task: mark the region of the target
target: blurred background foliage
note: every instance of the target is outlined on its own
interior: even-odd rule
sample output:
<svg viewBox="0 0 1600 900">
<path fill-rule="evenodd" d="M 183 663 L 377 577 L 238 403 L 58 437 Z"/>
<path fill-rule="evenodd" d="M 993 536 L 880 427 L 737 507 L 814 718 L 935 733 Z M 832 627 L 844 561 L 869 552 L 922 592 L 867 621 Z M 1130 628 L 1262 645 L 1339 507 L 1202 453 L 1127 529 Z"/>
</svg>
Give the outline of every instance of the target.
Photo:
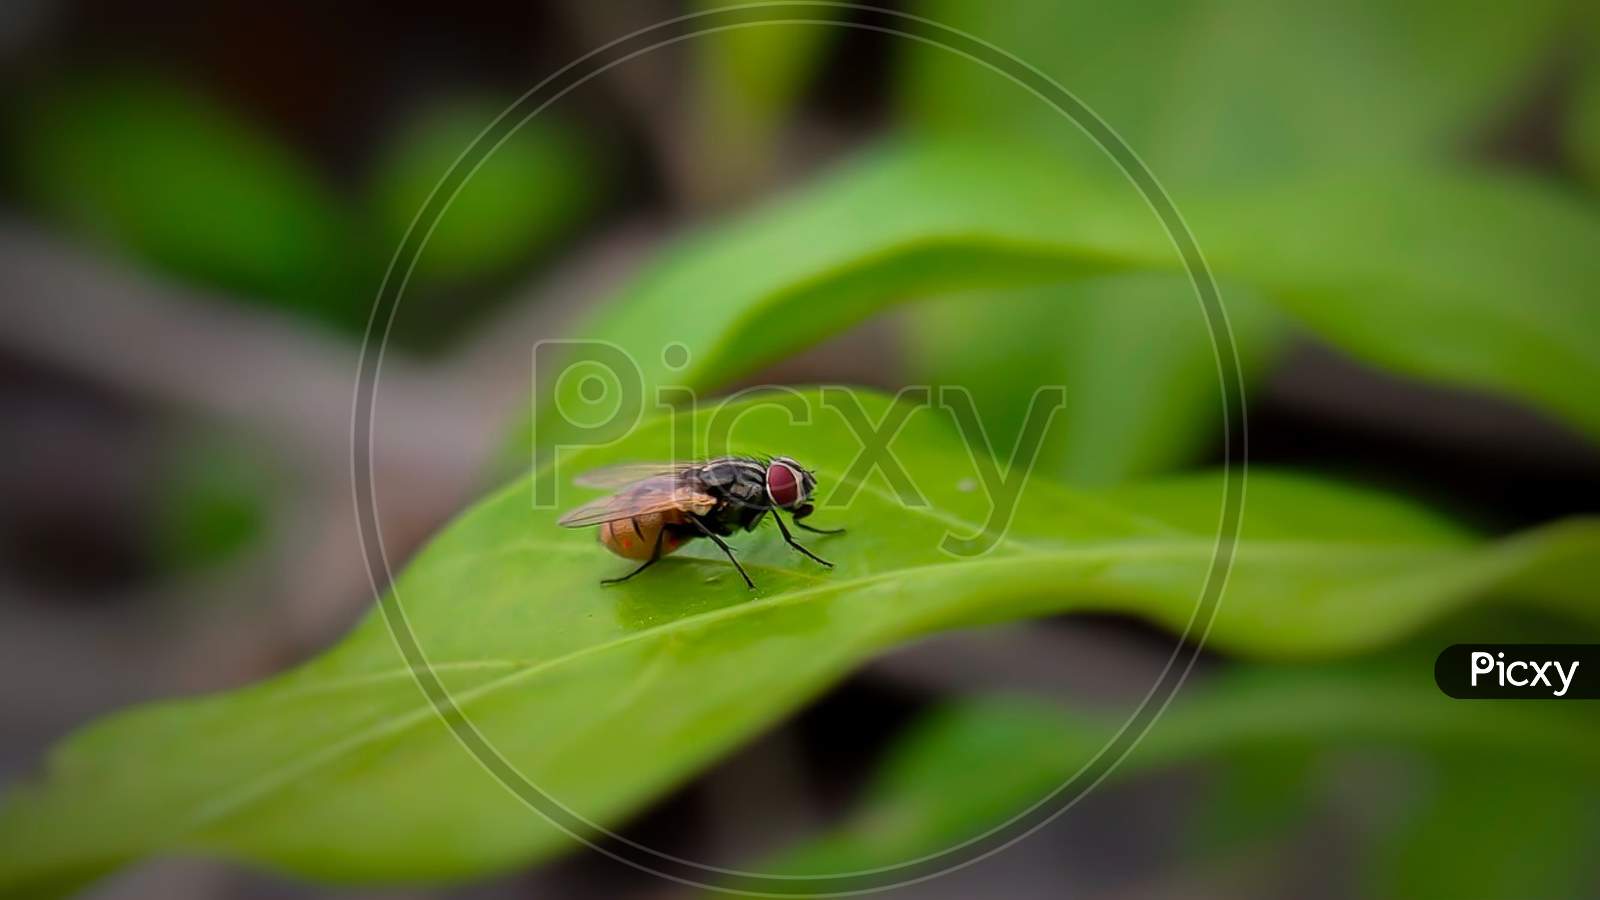
<svg viewBox="0 0 1600 900">
<path fill-rule="evenodd" d="M 1380 3 L 1135 2 L 1093 9 L 1059 3 L 978 4 L 930 3 L 930 17 L 984 38 L 1019 55 L 1083 99 L 1142 155 L 1177 201 L 1236 185 L 1424 162 L 1445 165 L 1484 155 L 1480 145 L 1507 110 L 1549 78 L 1550 51 L 1573 9 L 1558 2 L 1533 4 L 1513 18 L 1480 4 Z M 1061 474 L 1084 483 L 1105 483 L 1193 462 L 1202 451 L 1221 407 L 1200 376 L 1211 364 L 1207 330 L 1181 320 L 1192 298 L 1182 280 L 1120 279 L 1073 293 L 1073 321 L 1057 324 L 1059 291 L 959 303 L 912 319 L 916 368 L 929 379 L 981 384 L 987 397 L 1016 396 L 1016 385 L 981 378 L 958 347 L 1030 344 L 1055 360 L 1042 365 L 1072 391 L 1066 428 L 1051 453 Z M 1093 152 L 1070 124 L 1024 91 L 1005 90 L 998 75 L 938 49 L 919 48 L 906 56 L 901 95 L 912 124 L 939 133 L 1012 132 L 1049 142 L 1068 154 Z M 1229 313 L 1248 373 L 1256 379 L 1289 335 L 1246 292 L 1228 291 Z M 1021 411 L 999 399 L 986 406 L 1001 433 L 1017 433 Z M 1131 338 L 1148 364 L 1130 367 Z M 987 313 L 997 301 L 1013 304 L 1004 317 Z M 1056 343 L 1040 346 L 1041 329 L 1058 336 Z"/>
<path fill-rule="evenodd" d="M 612 182 L 598 148 L 578 129 L 552 115 L 535 118 L 509 136 L 468 179 L 436 225 L 411 274 L 411 285 L 422 298 L 401 337 L 416 341 L 446 338 L 468 313 L 458 299 L 465 293 L 490 294 L 557 250 L 605 200 L 606 185 Z M 449 167 L 505 107 L 507 101 L 463 96 L 439 100 L 403 129 L 375 163 L 370 188 L 375 227 L 386 253 L 398 246 Z"/>
<path fill-rule="evenodd" d="M 355 286 L 373 274 L 351 266 L 359 254 L 347 209 L 311 165 L 259 127 L 195 88 L 144 70 L 69 77 L 32 97 L 16 128 L 19 180 L 42 215 L 154 268 L 350 328 L 360 323 L 365 305 L 356 299 Z"/>
<path fill-rule="evenodd" d="M 536 80 L 593 47 L 664 17 L 731 3 L 574 3 L 255 11 L 176 2 L 137 12 L 100 3 L 20 4 L 4 14 L 7 323 L 0 350 L 9 446 L 1 499 L 8 740 L 0 752 L 13 780 L 68 728 L 128 702 L 236 685 L 280 670 L 330 644 L 371 600 L 348 519 L 348 410 L 356 346 L 390 257 L 424 201 L 471 140 Z M 1501 371 L 1498 393 L 1342 344 L 1315 312 L 1359 308 L 1369 260 L 1348 254 L 1375 219 L 1336 222 L 1328 196 L 1457 224 L 1461 242 L 1372 247 L 1372 256 L 1475 288 L 1512 321 L 1593 322 L 1595 284 L 1574 264 L 1600 225 L 1600 19 L 1590 4 L 1561 0 L 1522 4 L 1144 0 L 1115 4 L 917 0 L 899 8 L 962 29 L 1018 55 L 1071 90 L 1123 135 L 1185 211 L 1269 193 L 1283 202 L 1246 209 L 1235 237 L 1283 250 L 1275 274 L 1355 272 L 1295 307 L 1230 272 L 1227 216 L 1190 218 L 1202 248 L 1212 248 L 1250 387 L 1253 460 L 1364 480 L 1429 502 L 1490 535 L 1598 509 L 1593 386 L 1576 377 L 1600 333 L 1571 334 L 1574 357 L 1558 364 L 1475 325 L 1399 303 L 1373 329 L 1403 324 L 1415 357 Z M 721 31 L 615 68 L 516 131 L 466 184 L 420 256 L 395 327 L 378 438 L 385 533 L 402 556 L 494 481 L 494 454 L 525 413 L 529 343 L 600 320 L 652 334 L 721 322 L 718 302 L 868 240 L 875 223 L 940 213 L 943 194 L 881 191 L 859 206 L 819 192 L 895 148 L 1005 139 L 1058 160 L 1086 199 L 1101 190 L 1138 201 L 1100 151 L 1036 98 L 966 59 L 879 33 L 808 24 Z M 1595 638 L 1585 625 L 1502 607 L 1459 616 L 1367 659 L 1268 666 L 1214 656 L 1112 785 L 1019 849 L 905 895 L 1209 896 L 1578 897 L 1596 893 L 1592 704 L 1516 708 L 1444 702 L 1426 680 L 1434 651 L 1454 638 Z M 895 653 L 630 824 L 628 834 L 703 858 L 808 871 L 895 861 L 983 829 L 1036 799 L 1094 749 L 1170 648 L 1163 632 L 1117 619 L 1054 620 Z M 1215 464 L 1224 434 L 1210 340 L 1184 277 L 1140 271 L 981 290 L 922 271 L 902 277 L 904 310 L 841 306 L 832 319 L 767 310 L 806 350 L 700 358 L 708 392 L 748 383 L 834 381 L 891 389 L 921 381 L 969 385 L 1004 460 L 1038 384 L 1065 384 L 1069 403 L 1047 434 L 1042 472 L 1095 489 Z M 102 886 L 103 895 L 316 896 L 322 889 L 197 863 L 136 872 Z M 460 897 L 665 890 L 596 859 L 577 857 L 459 890 Z M 617 287 L 681 235 L 689 237 L 631 293 Z M 728 247 L 732 276 L 673 260 Z M 707 296 L 663 292 L 684 265 Z"/>
</svg>

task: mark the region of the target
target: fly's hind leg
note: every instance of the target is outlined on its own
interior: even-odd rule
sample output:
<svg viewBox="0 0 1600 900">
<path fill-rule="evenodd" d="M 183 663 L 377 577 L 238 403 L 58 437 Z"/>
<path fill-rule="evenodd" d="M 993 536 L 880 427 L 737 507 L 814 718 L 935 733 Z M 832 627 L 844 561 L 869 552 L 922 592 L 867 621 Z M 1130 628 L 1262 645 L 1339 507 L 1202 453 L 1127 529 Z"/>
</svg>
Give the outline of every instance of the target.
<svg viewBox="0 0 1600 900">
<path fill-rule="evenodd" d="M 639 566 L 630 572 L 622 576 L 601 580 L 601 585 L 612 585 L 624 582 L 639 574 L 660 560 L 661 556 L 661 550 L 666 529 L 659 529 L 649 558 Z M 637 524 L 635 523 L 635 529 L 637 532 Z"/>
<path fill-rule="evenodd" d="M 774 514 L 774 518 L 778 525 L 784 539 L 790 546 L 816 562 L 828 568 L 833 568 L 833 563 L 819 557 L 795 540 L 785 523 L 781 515 Z"/>
<path fill-rule="evenodd" d="M 690 521 L 698 528 L 702 535 L 711 539 L 725 554 L 744 580 L 750 590 L 755 590 L 755 585 L 735 556 L 732 550 L 722 538 L 711 531 L 702 523 L 698 519 L 691 516 Z"/>
</svg>

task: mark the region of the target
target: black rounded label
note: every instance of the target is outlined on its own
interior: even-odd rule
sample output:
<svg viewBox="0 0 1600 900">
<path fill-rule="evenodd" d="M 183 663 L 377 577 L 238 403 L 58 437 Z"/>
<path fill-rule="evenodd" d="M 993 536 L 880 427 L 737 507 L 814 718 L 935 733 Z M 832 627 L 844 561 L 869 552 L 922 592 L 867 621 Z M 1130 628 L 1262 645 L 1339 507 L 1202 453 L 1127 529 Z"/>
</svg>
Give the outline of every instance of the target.
<svg viewBox="0 0 1600 900">
<path fill-rule="evenodd" d="M 1600 644 L 1455 644 L 1442 651 L 1435 662 L 1435 682 L 1446 695 L 1459 699 L 1600 699 Z"/>
</svg>

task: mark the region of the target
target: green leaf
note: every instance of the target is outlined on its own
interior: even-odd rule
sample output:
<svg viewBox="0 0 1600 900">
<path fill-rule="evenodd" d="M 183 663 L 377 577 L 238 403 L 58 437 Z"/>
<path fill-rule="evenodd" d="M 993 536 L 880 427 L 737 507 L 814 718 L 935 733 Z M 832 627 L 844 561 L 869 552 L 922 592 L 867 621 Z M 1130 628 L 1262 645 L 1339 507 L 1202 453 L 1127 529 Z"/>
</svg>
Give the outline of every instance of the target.
<svg viewBox="0 0 1600 900">
<path fill-rule="evenodd" d="M 810 542 L 838 568 L 826 572 L 787 549 L 771 528 L 735 540 L 761 590 L 750 596 L 713 547 L 694 545 L 621 587 L 597 583 L 629 565 L 602 552 L 591 534 L 556 527 L 557 511 L 532 507 L 529 479 L 516 482 L 454 521 L 400 573 L 390 609 L 403 612 L 428 659 L 470 722 L 518 770 L 576 813 L 613 825 L 827 688 L 878 650 L 936 630 L 1062 612 L 1114 609 L 1181 630 L 1188 622 L 1211 562 L 1221 484 L 1209 476 L 1095 497 L 1032 479 L 1001 544 L 988 556 L 955 559 L 938 548 L 944 534 L 978 532 L 991 510 L 982 492 L 969 489 L 979 469 L 938 410 L 916 412 L 891 446 L 930 505 L 907 508 L 878 476 L 846 480 L 858 443 L 840 415 L 815 394 L 777 393 L 730 408 L 735 450 L 792 454 L 821 473 L 819 524 L 848 526 L 848 534 Z M 54 750 L 41 777 L 16 789 L 0 818 L 0 887 L 15 893 L 74 882 L 149 854 L 185 852 L 247 860 L 317 878 L 369 881 L 462 878 L 521 865 L 572 846 L 569 838 L 519 803 L 458 745 L 420 693 L 376 612 L 335 648 L 293 672 L 235 692 L 132 710 L 80 731 Z M 1491 593 L 1593 617 L 1590 589 L 1600 524 L 1577 521 L 1486 544 L 1401 501 L 1299 477 L 1259 475 L 1250 480 L 1251 511 L 1210 643 L 1218 648 L 1257 656 L 1298 657 L 1352 653 L 1387 642 Z M 574 455 L 562 479 L 593 464 L 668 457 L 680 429 L 660 417 L 615 445 Z M 892 410 L 883 396 L 834 391 L 831 403 L 858 402 L 875 422 Z M 715 413 L 691 421 L 702 436 Z"/>
<path fill-rule="evenodd" d="M 700 35 L 687 46 L 694 59 L 691 86 L 697 178 L 706 181 L 701 190 L 733 192 L 755 186 L 772 175 L 772 167 L 784 149 L 779 140 L 788 118 L 839 32 L 824 20 L 839 13 L 824 7 L 816 9 L 817 24 L 784 23 L 731 28 Z M 738 6 L 742 0 L 697 0 L 692 5 L 698 11 Z"/>
<path fill-rule="evenodd" d="M 838 30 L 825 20 L 840 13 L 836 10 L 820 10 L 814 24 L 784 23 L 731 28 L 704 35 L 693 43 L 698 61 L 705 68 L 697 74 L 711 87 L 710 82 L 725 82 L 716 87 L 721 98 L 732 105 L 734 114 L 763 125 L 786 112 L 800 95 Z M 737 0 L 693 0 L 697 12 L 740 6 Z"/>
<path fill-rule="evenodd" d="M 1587 63 L 1577 76 L 1572 108 L 1565 126 L 1565 144 L 1568 155 L 1581 177 L 1585 179 L 1591 188 L 1600 189 L 1600 65 L 1594 61 L 1595 52 L 1600 51 L 1600 38 L 1595 38 L 1587 50 Z"/>
<path fill-rule="evenodd" d="M 233 556 L 260 537 L 268 525 L 274 495 L 282 491 L 279 474 L 258 449 L 218 436 L 189 439 L 177 447 L 152 480 L 157 495 L 149 531 L 154 555 L 163 570 L 178 571 L 217 564 Z"/>
<path fill-rule="evenodd" d="M 1578 7 L 1567 0 L 1537 0 L 1512 22 L 1492 8 L 1434 0 L 1400 6 L 1380 0 L 1357 0 L 1334 7 L 1305 0 L 1132 0 L 1112 8 L 1077 0 L 1013 3 L 1002 7 L 949 0 L 924 0 L 924 15 L 988 40 L 1046 73 L 1084 101 L 1119 132 L 1166 183 L 1185 190 L 1216 179 L 1253 181 L 1264 173 L 1291 174 L 1316 166 L 1385 163 L 1397 156 L 1429 157 L 1475 136 L 1485 119 L 1532 87 Z M 1097 153 L 1058 114 L 996 72 L 940 49 L 907 42 L 903 99 L 912 119 L 925 128 L 964 133 L 1003 131 L 1048 138 L 1069 152 Z"/>
<path fill-rule="evenodd" d="M 1015 147 L 935 141 L 892 146 L 782 203 L 698 236 L 652 269 L 573 336 L 608 340 L 633 355 L 647 391 L 670 383 L 704 392 L 727 384 L 900 301 L 964 289 L 1057 284 L 1111 272 L 1179 272 L 1170 243 L 1135 192 Z M 1600 282 L 1600 220 L 1593 211 L 1526 179 L 1400 169 L 1315 181 L 1300 179 L 1184 201 L 1184 212 L 1213 268 L 1226 283 L 1244 285 L 1302 326 L 1358 359 L 1428 381 L 1509 394 L 1600 436 L 1600 399 L 1587 387 L 1600 379 L 1600 307 L 1590 301 L 1591 285 Z M 537 411 L 541 445 L 561 444 L 565 429 L 552 403 Z M 690 364 L 674 372 L 662 358 L 662 348 L 673 341 L 690 349 Z M 563 409 L 588 410 L 573 377 L 556 394 Z M 513 434 L 516 461 L 526 461 L 531 432 Z"/>
<path fill-rule="evenodd" d="M 1600 790 L 1592 765 L 1577 761 L 1544 759 L 1524 753 L 1471 753 L 1472 748 L 1449 747 L 1431 757 L 1420 786 L 1424 797 L 1397 827 L 1372 835 L 1371 895 L 1430 900 L 1492 900 L 1505 897 L 1576 898 L 1591 896 L 1593 869 L 1590 839 L 1600 821 L 1595 812 Z"/>
<path fill-rule="evenodd" d="M 1476 761 L 1499 760 L 1499 768 L 1536 767 L 1567 781 L 1578 797 L 1594 797 L 1594 785 L 1586 770 L 1597 731 L 1593 719 L 1560 704 L 1462 704 L 1437 692 L 1426 661 L 1415 657 L 1409 666 L 1364 663 L 1300 667 L 1242 666 L 1211 683 L 1188 687 L 1111 775 L 1120 781 L 1181 763 L 1241 761 L 1260 757 L 1300 761 L 1305 753 L 1374 748 L 1450 753 Z M 753 869 L 769 873 L 824 874 L 890 865 L 935 853 L 1001 824 L 1074 776 L 1114 735 L 1121 722 L 1066 710 L 1040 700 L 990 697 L 952 703 L 928 716 L 895 745 L 860 803 L 839 826 Z M 1482 871 L 1503 856 L 1464 862 L 1453 853 L 1434 858 L 1434 866 Z M 1403 889 L 1396 896 L 1419 896 Z"/>
<path fill-rule="evenodd" d="M 1296 825 L 1309 820 L 1319 798 L 1316 791 L 1319 766 L 1329 754 L 1311 747 L 1287 746 L 1280 742 L 1269 742 L 1262 746 L 1245 746 L 1232 750 L 1214 762 L 1215 775 L 1200 801 L 1195 804 L 1186 831 L 1184 854 L 1199 858 L 1245 852 L 1277 835 L 1289 834 Z"/>
<path fill-rule="evenodd" d="M 1069 286 L 1048 286 L 995 295 L 960 295 L 933 301 L 907 318 L 913 378 L 923 382 L 961 385 L 972 392 L 998 447 L 1006 448 L 1022 433 L 1032 392 L 1042 383 L 1059 383 L 1067 389 L 1066 404 L 1047 433 L 1040 460 L 1045 472 L 1085 486 L 1107 485 L 1178 469 L 1210 450 L 1224 424 L 1216 354 L 1192 286 L 1182 276 L 1154 273 L 1100 278 Z M 1282 316 L 1245 288 L 1230 286 L 1223 291 L 1230 325 L 1248 384 L 1255 381 L 1274 357 L 1284 335 Z"/>
<path fill-rule="evenodd" d="M 1489 7 L 1441 2 L 1399 5 L 1365 0 L 1337 5 L 1259 0 L 1138 0 L 1114 5 L 1048 0 L 999 5 L 929 0 L 919 8 L 935 21 L 973 33 L 1024 59 L 1075 93 L 1118 131 L 1185 207 L 1188 196 L 1276 176 L 1436 156 L 1525 89 L 1557 35 L 1566 2 L 1542 0 L 1511 24 Z M 1067 384 L 1070 396 L 1042 456 L 1048 469 L 1079 484 L 1109 483 L 1188 464 L 1226 428 L 1214 386 L 1211 340 L 1189 290 L 1176 278 L 1166 290 L 1143 278 L 1123 285 L 1112 279 L 1092 287 L 1055 288 L 939 305 L 911 319 L 910 364 L 919 380 L 966 384 L 996 397 L 1027 397 L 1042 383 Z M 907 41 L 903 68 L 903 105 L 913 127 L 936 133 L 1009 133 L 1042 141 L 1091 168 L 1100 152 L 1052 108 L 996 72 L 941 49 Z M 1248 381 L 1264 371 L 1287 335 L 1245 287 L 1235 283 L 1223 291 Z M 1002 405 L 989 418 L 1002 444 L 1023 431 L 1023 412 Z M 972 358 L 991 359 L 999 346 L 1027 355 L 1028 366 L 989 366 Z M 1341 259 L 1347 248 L 1329 245 L 1329 259 Z"/>
<path fill-rule="evenodd" d="M 571 125 L 540 115 L 521 126 L 483 161 L 438 220 L 412 274 L 418 288 L 446 286 L 505 274 L 516 265 L 527 262 L 572 230 L 593 207 L 601 180 L 597 153 Z M 388 248 L 398 245 L 433 191 L 458 158 L 505 107 L 485 99 L 462 97 L 440 102 L 417 115 L 395 137 L 375 167 L 371 188 L 377 221 Z"/>
<path fill-rule="evenodd" d="M 138 260 L 193 280 L 271 302 L 332 323 L 349 326 L 363 321 L 369 297 L 357 280 L 369 274 L 370 255 L 356 241 L 338 200 L 307 165 L 278 140 L 205 96 L 171 82 L 135 73 L 67 81 L 31 99 L 16 123 L 17 158 L 25 193 L 49 216 Z"/>
</svg>

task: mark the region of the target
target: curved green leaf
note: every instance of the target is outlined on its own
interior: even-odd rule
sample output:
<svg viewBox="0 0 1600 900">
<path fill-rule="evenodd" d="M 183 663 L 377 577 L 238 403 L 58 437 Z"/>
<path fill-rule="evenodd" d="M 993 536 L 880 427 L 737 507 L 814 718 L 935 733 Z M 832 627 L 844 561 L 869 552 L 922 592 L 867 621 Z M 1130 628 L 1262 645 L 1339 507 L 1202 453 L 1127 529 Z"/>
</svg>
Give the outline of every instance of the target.
<svg viewBox="0 0 1600 900">
<path fill-rule="evenodd" d="M 1579 798 L 1600 792 L 1588 762 L 1600 730 L 1580 711 L 1557 704 L 1466 704 L 1446 698 L 1434 687 L 1426 660 L 1412 658 L 1411 666 L 1346 664 L 1316 667 L 1242 667 L 1211 683 L 1188 688 L 1111 775 L 1119 781 L 1184 762 L 1251 759 L 1253 754 L 1294 761 L 1307 751 L 1378 748 L 1443 752 L 1478 760 L 1493 759 L 1499 772 L 1528 768 L 1558 775 Z M 1059 787 L 1093 759 L 1122 723 L 1104 717 L 1072 712 L 1038 699 L 989 697 L 955 702 L 929 715 L 895 745 L 856 809 L 837 827 L 753 869 L 769 873 L 824 874 L 891 865 L 934 853 L 987 831 Z M 1481 875 L 1495 854 L 1466 861 L 1444 847 L 1432 868 L 1457 868 Z M 1445 879 L 1413 869 L 1403 897 Z M 1476 819 L 1456 807 L 1455 816 Z M 1413 866 L 1419 854 L 1408 850 Z"/>
<path fill-rule="evenodd" d="M 1015 147 L 939 142 L 894 146 L 778 205 L 701 236 L 658 265 L 574 336 L 611 341 L 635 357 L 647 389 L 673 383 L 702 391 L 720 387 L 905 299 L 970 288 L 1048 284 L 1125 271 L 1181 272 L 1167 238 L 1133 191 Z M 1600 436 L 1600 401 L 1588 386 L 1600 380 L 1600 307 L 1590 301 L 1591 285 L 1600 282 L 1600 216 L 1530 180 L 1414 170 L 1286 182 L 1182 200 L 1184 212 L 1217 274 L 1227 282 L 1245 285 L 1317 335 L 1359 359 L 1418 378 L 1512 395 Z M 514 445 L 524 462 L 529 441 L 560 444 L 566 428 L 551 404 L 537 411 L 538 436 L 519 428 Z M 690 349 L 690 364 L 675 371 L 662 360 L 662 348 L 675 341 Z M 566 379 L 557 396 L 564 410 L 585 410 L 576 379 Z"/>
<path fill-rule="evenodd" d="M 973 459 L 935 408 L 915 413 L 892 446 L 929 505 L 908 508 L 875 476 L 845 482 L 858 444 L 841 416 L 813 395 L 783 393 L 733 406 L 735 449 L 792 454 L 817 468 L 822 482 L 818 523 L 846 525 L 850 533 L 810 542 L 838 568 L 825 572 L 786 548 L 771 527 L 735 540 L 761 590 L 750 596 L 714 548 L 694 545 L 625 585 L 605 589 L 597 581 L 628 566 L 598 549 L 591 534 L 556 527 L 557 510 L 533 508 L 526 478 L 485 500 L 445 529 L 399 576 L 394 602 L 463 712 L 504 757 L 556 799 L 591 819 L 613 824 L 813 697 L 881 648 L 939 629 L 1068 611 L 1113 609 L 1180 629 L 1188 622 L 1211 560 L 1221 483 L 1204 477 L 1094 497 L 1032 479 L 1004 539 L 989 556 L 958 560 L 938 549 L 944 534 L 976 532 L 990 513 Z M 75 881 L 148 854 L 182 851 L 250 860 L 310 876 L 346 880 L 449 879 L 516 866 L 571 846 L 570 839 L 517 801 L 462 750 L 419 692 L 380 616 L 373 614 L 331 652 L 281 677 L 225 695 L 160 704 L 115 716 L 64 741 L 39 779 L 16 790 L 0 819 L 0 883 L 15 894 Z M 1295 476 L 1252 478 L 1251 511 L 1211 642 L 1219 648 L 1257 656 L 1298 657 L 1350 653 L 1388 641 L 1492 591 L 1591 616 L 1592 563 L 1600 526 L 1577 521 L 1488 545 L 1403 502 Z M 574 455 L 562 476 L 602 462 L 669 457 L 677 428 L 659 418 L 615 445 Z M 859 401 L 874 421 L 890 410 L 887 397 L 839 392 L 834 402 Z M 704 434 L 713 412 L 692 422 Z"/>
</svg>

